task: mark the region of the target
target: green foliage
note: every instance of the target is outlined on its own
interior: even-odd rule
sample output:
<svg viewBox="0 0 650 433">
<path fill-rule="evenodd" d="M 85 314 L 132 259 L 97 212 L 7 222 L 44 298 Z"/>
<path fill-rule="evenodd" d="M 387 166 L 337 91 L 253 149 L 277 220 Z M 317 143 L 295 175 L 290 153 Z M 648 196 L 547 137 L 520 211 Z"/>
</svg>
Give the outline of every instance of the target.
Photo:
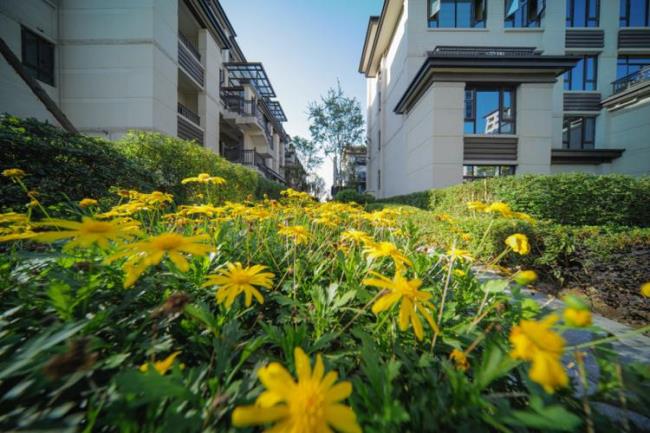
<svg viewBox="0 0 650 433">
<path fill-rule="evenodd" d="M 372 195 L 365 193 L 360 193 L 353 189 L 343 189 L 335 194 L 334 200 L 345 203 L 354 202 L 360 204 L 368 204 L 374 202 L 374 198 Z"/>
<path fill-rule="evenodd" d="M 37 199 L 46 204 L 63 202 L 68 200 L 77 201 L 86 197 L 97 198 L 107 195 L 110 186 L 142 190 L 151 190 L 154 186 L 153 179 L 145 168 L 130 160 L 102 139 L 68 133 L 61 129 L 34 119 L 20 119 L 14 116 L 2 115 L 0 119 L 0 171 L 9 168 L 19 168 L 28 173 L 24 180 L 28 188 L 38 192 Z M 0 208 L 22 209 L 28 200 L 20 186 L 6 179 L 0 179 Z"/>
<path fill-rule="evenodd" d="M 466 203 L 470 201 L 482 201 L 486 202 L 503 201 L 509 204 L 513 210 L 528 213 L 538 219 L 546 219 L 560 224 L 571 225 L 621 225 L 646 227 L 650 225 L 650 177 L 636 177 L 612 174 L 608 175 L 595 175 L 580 173 L 553 175 L 529 175 L 502 177 L 464 183 L 450 187 L 383 199 L 382 202 L 404 204 L 435 211 L 459 215 L 468 214 Z"/>
</svg>

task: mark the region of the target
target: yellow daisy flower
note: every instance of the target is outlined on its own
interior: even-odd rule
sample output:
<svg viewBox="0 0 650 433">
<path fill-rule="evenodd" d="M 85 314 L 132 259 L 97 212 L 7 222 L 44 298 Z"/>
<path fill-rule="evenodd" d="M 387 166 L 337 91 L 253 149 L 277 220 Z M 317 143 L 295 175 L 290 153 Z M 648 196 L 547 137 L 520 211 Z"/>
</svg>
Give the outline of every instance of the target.
<svg viewBox="0 0 650 433">
<path fill-rule="evenodd" d="M 365 232 L 358 230 L 351 229 L 343 232 L 340 237 L 342 241 L 347 241 L 353 243 L 366 243 L 373 242 L 369 234 Z"/>
<path fill-rule="evenodd" d="M 501 202 L 494 202 L 489 205 L 483 209 L 484 212 L 491 213 L 499 213 L 505 217 L 512 217 L 513 213 L 508 204 Z"/>
<path fill-rule="evenodd" d="M 207 173 L 200 173 L 199 176 L 186 178 L 181 181 L 181 184 L 196 183 L 200 183 L 207 184 L 209 183 L 217 185 L 221 185 L 226 183 L 226 180 L 224 178 L 217 176 L 211 176 Z"/>
<path fill-rule="evenodd" d="M 523 271 L 519 271 L 514 275 L 513 279 L 518 285 L 524 286 L 532 283 L 538 279 L 536 272 L 531 270 L 527 270 Z"/>
<path fill-rule="evenodd" d="M 58 231 L 39 232 L 33 239 L 37 241 L 49 243 L 64 239 L 73 238 L 65 244 L 65 248 L 71 248 L 76 247 L 87 248 L 95 244 L 104 249 L 108 249 L 111 241 L 116 242 L 120 242 L 129 240 L 138 234 L 138 224 L 131 220 L 100 221 L 87 217 L 83 217 L 81 222 L 58 219 L 49 219 L 34 225 L 37 226 L 47 226 L 65 229 Z"/>
<path fill-rule="evenodd" d="M 98 201 L 94 199 L 88 198 L 84 198 L 79 202 L 79 206 L 82 208 L 86 208 L 92 206 L 96 206 L 98 205 Z"/>
<path fill-rule="evenodd" d="M 453 361 L 457 369 L 464 372 L 469 368 L 469 363 L 467 359 L 467 355 L 461 350 L 455 348 L 450 354 L 449 358 Z"/>
<path fill-rule="evenodd" d="M 381 242 L 368 242 L 364 251 L 365 254 L 372 259 L 376 259 L 384 257 L 391 257 L 397 266 L 402 267 L 405 265 L 412 265 L 411 261 L 396 247 L 396 245 L 390 242 L 383 241 Z"/>
<path fill-rule="evenodd" d="M 253 297 L 261 304 L 265 303 L 262 295 L 254 286 L 263 287 L 269 289 L 272 287 L 272 280 L 275 274 L 268 272 L 262 272 L 268 267 L 260 265 L 256 265 L 248 267 L 243 267 L 241 263 L 236 263 L 226 263 L 226 269 L 222 269 L 217 275 L 208 275 L 208 281 L 202 286 L 218 286 L 216 297 L 219 304 L 224 303 L 227 308 L 231 307 L 236 297 L 243 293 L 245 296 L 245 306 L 250 307 Z"/>
<path fill-rule="evenodd" d="M 396 303 L 400 303 L 399 322 L 399 327 L 401 331 L 406 331 L 410 323 L 413 327 L 416 336 L 418 340 L 422 340 L 424 334 L 422 324 L 418 314 L 422 315 L 434 331 L 438 333 L 438 328 L 431 315 L 434 308 L 433 304 L 428 300 L 432 298 L 432 294 L 418 290 L 422 284 L 421 279 L 407 280 L 401 272 L 397 272 L 392 279 L 386 277 L 377 273 L 372 273 L 377 277 L 362 280 L 364 285 L 372 286 L 387 290 L 388 292 L 382 296 L 373 304 L 372 308 L 373 314 L 377 314 L 390 308 Z"/>
<path fill-rule="evenodd" d="M 232 414 L 232 424 L 237 427 L 244 427 L 274 423 L 274 427 L 265 431 L 277 433 L 303 433 L 332 432 L 332 429 L 345 433 L 362 433 L 361 429 L 357 422 L 356 416 L 352 409 L 341 403 L 352 394 L 352 383 L 345 381 L 335 384 L 338 376 L 336 372 L 326 373 L 322 359 L 318 354 L 313 370 L 310 364 L 310 360 L 299 347 L 294 350 L 297 378 L 297 382 L 280 363 L 272 363 L 258 371 L 258 377 L 266 389 L 257 399 L 254 405 L 237 407 Z"/>
<path fill-rule="evenodd" d="M 300 244 L 307 243 L 309 239 L 309 231 L 305 226 L 295 225 L 293 226 L 281 226 L 278 231 L 278 234 L 288 237 L 293 239 L 296 244 Z"/>
<path fill-rule="evenodd" d="M 565 309 L 563 313 L 563 317 L 566 323 L 571 326 L 577 327 L 581 327 L 590 326 L 592 323 L 592 316 L 591 312 L 587 309 L 579 309 L 570 307 Z"/>
<path fill-rule="evenodd" d="M 22 170 L 17 168 L 9 168 L 11 169 L 6 169 L 2 171 L 2 176 L 7 177 L 14 179 L 19 179 L 25 176 L 26 175 L 25 171 Z"/>
<path fill-rule="evenodd" d="M 515 252 L 521 255 L 527 255 L 530 251 L 530 245 L 527 236 L 523 234 L 518 233 L 510 236 L 505 240 L 505 244 L 509 247 Z"/>
<path fill-rule="evenodd" d="M 175 360 L 177 356 L 182 352 L 176 351 L 161 361 L 155 361 L 153 364 L 155 370 L 161 375 L 165 375 L 168 370 L 172 367 Z M 146 373 L 149 369 L 149 362 L 142 364 L 139 369 L 141 372 Z"/>
<path fill-rule="evenodd" d="M 641 295 L 647 298 L 650 298 L 650 282 L 646 282 L 641 286 L 640 291 Z"/>
</svg>

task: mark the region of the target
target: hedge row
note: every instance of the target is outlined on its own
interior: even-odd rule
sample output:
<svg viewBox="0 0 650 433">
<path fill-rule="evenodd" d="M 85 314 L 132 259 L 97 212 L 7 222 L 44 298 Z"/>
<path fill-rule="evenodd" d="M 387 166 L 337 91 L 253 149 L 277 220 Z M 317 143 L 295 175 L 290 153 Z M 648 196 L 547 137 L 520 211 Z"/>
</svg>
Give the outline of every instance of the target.
<svg viewBox="0 0 650 433">
<path fill-rule="evenodd" d="M 193 202 L 197 195 L 205 192 L 204 188 L 192 184 L 181 185 L 181 180 L 205 172 L 223 177 L 227 180 L 227 184 L 214 189 L 212 196 L 220 200 L 241 201 L 248 197 L 260 198 L 264 196 L 277 197 L 284 187 L 263 177 L 256 172 L 240 165 L 230 163 L 209 150 L 187 141 L 152 132 L 131 132 L 117 142 L 111 142 L 98 138 L 68 133 L 49 124 L 32 119 L 20 119 L 14 116 L 2 115 L 0 119 L 0 171 L 9 168 L 20 168 L 29 174 L 23 181 L 29 188 L 37 191 L 39 200 L 47 205 L 68 201 L 77 201 L 85 197 L 96 198 L 107 197 L 110 187 L 115 187 L 145 191 L 159 190 L 164 192 L 173 193 L 178 203 Z M 27 200 L 20 186 L 5 179 L 0 182 L 0 209 L 18 209 L 24 206 Z"/>
<path fill-rule="evenodd" d="M 528 175 L 494 178 L 462 184 L 442 189 L 437 189 L 384 199 L 380 202 L 410 205 L 423 209 L 462 215 L 467 213 L 466 202 L 477 200 L 489 202 L 496 201 L 505 201 L 515 210 L 528 213 L 539 219 L 544 219 L 567 225 L 617 225 L 650 227 L 650 177 L 635 177 L 615 174 L 605 175 L 595 175 L 579 173 L 555 175 Z"/>
</svg>

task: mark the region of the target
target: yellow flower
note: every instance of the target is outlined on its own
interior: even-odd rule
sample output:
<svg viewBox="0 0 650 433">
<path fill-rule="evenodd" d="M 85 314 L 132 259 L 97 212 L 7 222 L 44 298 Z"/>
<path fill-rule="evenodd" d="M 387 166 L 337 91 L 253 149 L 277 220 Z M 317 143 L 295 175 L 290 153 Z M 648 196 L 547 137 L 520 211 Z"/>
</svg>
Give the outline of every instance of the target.
<svg viewBox="0 0 650 433">
<path fill-rule="evenodd" d="M 161 361 L 155 361 L 153 364 L 154 368 L 159 374 L 164 375 L 172 366 L 176 358 L 176 357 L 182 352 L 178 351 L 173 353 Z M 143 363 L 139 369 L 141 372 L 146 373 L 149 369 L 149 363 Z"/>
<path fill-rule="evenodd" d="M 538 277 L 535 271 L 529 270 L 519 271 L 514 275 L 513 280 L 518 284 L 524 286 L 532 283 L 537 280 Z"/>
<path fill-rule="evenodd" d="M 6 169 L 1 172 L 4 177 L 8 177 L 14 179 L 19 179 L 25 176 L 26 174 L 23 170 L 16 168 L 9 168 L 11 169 Z"/>
<path fill-rule="evenodd" d="M 226 183 L 226 180 L 224 178 L 217 176 L 211 176 L 207 173 L 202 173 L 198 175 L 199 176 L 186 178 L 181 181 L 181 184 L 194 183 L 200 183 L 207 184 L 209 183 L 217 185 L 221 185 Z"/>
<path fill-rule="evenodd" d="M 39 226 L 48 226 L 62 228 L 67 230 L 44 232 L 40 232 L 33 238 L 37 241 L 48 243 L 63 239 L 72 238 L 64 247 L 69 248 L 77 247 L 87 248 L 95 244 L 104 249 L 109 249 L 109 241 L 119 242 L 129 240 L 138 234 L 138 226 L 136 222 L 132 221 L 119 220 L 113 221 L 100 221 L 87 217 L 83 217 L 81 222 L 71 221 L 59 219 L 49 219 L 34 225 Z"/>
<path fill-rule="evenodd" d="M 227 269 L 222 269 L 217 275 L 208 275 L 208 281 L 202 286 L 219 286 L 216 295 L 218 304 L 224 303 L 227 308 L 231 307 L 236 297 L 243 293 L 245 296 L 245 307 L 251 306 L 253 296 L 261 304 L 265 303 L 262 294 L 254 287 L 257 286 L 267 288 L 271 288 L 274 274 L 267 272 L 263 272 L 267 266 L 257 265 L 244 268 L 241 263 L 226 263 Z"/>
<path fill-rule="evenodd" d="M 373 242 L 369 234 L 365 232 L 358 230 L 351 229 L 351 230 L 344 231 L 341 235 L 341 241 L 347 241 L 353 243 L 366 243 Z"/>
<path fill-rule="evenodd" d="M 376 259 L 384 257 L 389 257 L 393 259 L 397 267 L 402 267 L 405 265 L 412 265 L 411 261 L 392 243 L 383 241 L 381 242 L 368 242 L 363 252 L 373 259 Z"/>
<path fill-rule="evenodd" d="M 646 282 L 641 286 L 640 291 L 641 295 L 647 298 L 650 298 L 650 282 Z"/>
<path fill-rule="evenodd" d="M 468 210 L 484 211 L 488 205 L 482 202 L 478 201 L 471 201 L 467 203 Z"/>
<path fill-rule="evenodd" d="M 513 217 L 527 222 L 531 224 L 534 224 L 535 222 L 534 218 L 528 214 L 521 212 L 514 212 L 512 215 Z"/>
<path fill-rule="evenodd" d="M 124 265 L 126 276 L 124 284 L 125 289 L 132 286 L 148 267 L 159 264 L 166 255 L 181 272 L 187 272 L 190 266 L 183 254 L 188 254 L 196 256 L 202 256 L 215 250 L 212 246 L 203 243 L 211 238 L 207 234 L 187 237 L 174 233 L 165 233 L 145 240 L 126 245 L 123 250 L 107 258 L 104 262 L 109 263 L 124 257 L 129 257 Z"/>
<path fill-rule="evenodd" d="M 298 201 L 312 201 L 312 196 L 305 192 L 296 191 L 296 190 L 289 188 L 289 189 L 281 191 L 281 193 L 280 194 L 288 199 Z"/>
<path fill-rule="evenodd" d="M 553 393 L 556 388 L 568 386 L 568 377 L 561 362 L 561 357 L 564 350 L 565 340 L 558 334 L 549 329 L 559 318 L 555 315 L 550 315 L 540 321 L 523 320 L 511 330 L 509 339 L 513 347 L 510 356 L 514 359 L 519 359 L 532 362 L 532 366 L 529 372 L 530 379 L 539 384 L 549 393 Z"/>
<path fill-rule="evenodd" d="M 297 382 L 282 365 L 274 362 L 258 370 L 258 377 L 266 389 L 257 399 L 255 405 L 237 407 L 232 414 L 232 424 L 238 427 L 276 423 L 273 427 L 264 431 L 276 433 L 303 433 L 332 432 L 332 429 L 345 433 L 362 433 L 355 414 L 351 408 L 341 403 L 352 394 L 352 384 L 346 381 L 335 384 L 338 376 L 336 372 L 325 373 L 324 365 L 321 356 L 317 354 L 315 366 L 311 369 L 310 360 L 300 348 L 296 348 L 294 353 L 297 377 Z"/>
<path fill-rule="evenodd" d="M 28 230 L 23 232 L 6 234 L 4 235 L 0 235 L 0 243 L 7 242 L 9 242 L 19 240 L 31 239 L 35 237 L 38 233 L 33 232 Z"/>
<path fill-rule="evenodd" d="M 471 261 L 475 259 L 472 256 L 469 251 L 461 249 L 452 248 L 447 251 L 447 255 L 456 260 L 464 260 Z"/>
<path fill-rule="evenodd" d="M 464 372 L 469 368 L 469 365 L 466 354 L 462 351 L 458 349 L 453 349 L 449 357 L 454 363 L 457 369 Z"/>
<path fill-rule="evenodd" d="M 437 219 L 442 222 L 453 223 L 454 221 L 452 217 L 448 214 L 446 213 L 443 213 L 436 215 L 436 219 Z"/>
<path fill-rule="evenodd" d="M 418 313 L 422 315 L 434 331 L 438 333 L 438 328 L 432 317 L 431 313 L 434 309 L 433 304 L 428 300 L 432 298 L 432 294 L 418 290 L 422 283 L 421 279 L 407 280 L 401 272 L 396 272 L 392 280 L 379 274 L 373 273 L 377 278 L 364 279 L 362 284 L 377 287 L 389 291 L 382 296 L 373 304 L 372 308 L 373 314 L 377 314 L 390 308 L 395 304 L 401 301 L 400 305 L 399 320 L 399 327 L 401 331 L 407 331 L 410 322 L 413 327 L 416 336 L 418 340 L 422 340 L 424 334 L 422 324 L 420 319 Z"/>
<path fill-rule="evenodd" d="M 82 208 L 86 208 L 92 206 L 97 206 L 98 202 L 97 200 L 89 198 L 84 198 L 79 202 L 79 206 Z"/>
<path fill-rule="evenodd" d="M 467 275 L 467 274 L 464 270 L 458 269 L 454 269 L 453 271 L 453 275 L 457 277 L 461 278 Z"/>
<path fill-rule="evenodd" d="M 471 240 L 472 239 L 472 235 L 469 233 L 462 233 L 461 235 L 461 239 L 467 242 Z"/>
<path fill-rule="evenodd" d="M 569 307 L 565 309 L 563 315 L 566 323 L 571 326 L 578 327 L 583 327 L 591 325 L 592 321 L 592 316 L 591 312 L 587 309 L 578 309 Z"/>
<path fill-rule="evenodd" d="M 530 251 L 530 245 L 527 236 L 523 234 L 518 233 L 510 236 L 505 240 L 505 244 L 509 247 L 515 252 L 521 255 L 527 255 Z"/>
<path fill-rule="evenodd" d="M 307 243 L 309 239 L 309 230 L 304 226 L 296 225 L 294 226 L 281 226 L 277 233 L 286 236 L 293 239 L 296 244 L 300 244 Z"/>
<path fill-rule="evenodd" d="M 491 213 L 499 213 L 505 217 L 512 217 L 513 213 L 508 204 L 501 202 L 494 202 L 483 209 L 484 212 Z"/>
</svg>

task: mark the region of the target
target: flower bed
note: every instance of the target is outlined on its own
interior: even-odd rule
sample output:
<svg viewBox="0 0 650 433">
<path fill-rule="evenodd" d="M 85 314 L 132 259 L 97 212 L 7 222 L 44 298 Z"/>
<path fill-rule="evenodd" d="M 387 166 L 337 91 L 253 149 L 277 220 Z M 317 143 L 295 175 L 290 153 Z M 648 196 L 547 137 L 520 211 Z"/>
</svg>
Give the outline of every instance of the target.
<svg viewBox="0 0 650 433">
<path fill-rule="evenodd" d="M 580 300 L 571 298 L 562 320 L 519 294 L 519 288 L 537 277 L 531 272 L 516 273 L 510 280 L 479 282 L 471 272 L 472 255 L 459 247 L 463 232 L 451 244 L 432 249 L 420 240 L 403 210 L 389 208 L 369 213 L 352 204 L 314 202 L 307 194 L 287 190 L 282 200 L 176 206 L 171 194 L 122 191 L 117 206 L 101 209 L 93 197 L 69 208 L 67 218 L 34 220 L 31 214 L 0 213 L 0 393 L 0 430 L 214 432 L 256 431 L 295 432 L 582 431 L 588 426 L 599 431 L 615 431 L 628 421 L 610 419 L 590 407 L 597 401 L 642 411 L 648 395 L 647 367 L 621 364 L 590 324 L 590 312 Z M 527 235 L 514 230 L 505 237 L 499 257 L 527 254 L 531 247 Z M 593 329 L 595 340 L 579 347 L 569 347 L 561 334 L 577 327 Z M 584 353 L 596 354 L 602 373 L 597 377 L 586 377 Z M 205 173 L 185 180 L 200 188 L 223 183 L 217 177 Z M 13 181 L 29 193 L 28 176 L 8 171 L 4 182 Z M 594 393 L 579 398 L 576 390 L 589 379 L 599 382 Z M 524 226 L 531 223 L 527 214 L 508 215 Z M 502 205 L 489 205 L 495 213 L 506 212 Z"/>
</svg>

